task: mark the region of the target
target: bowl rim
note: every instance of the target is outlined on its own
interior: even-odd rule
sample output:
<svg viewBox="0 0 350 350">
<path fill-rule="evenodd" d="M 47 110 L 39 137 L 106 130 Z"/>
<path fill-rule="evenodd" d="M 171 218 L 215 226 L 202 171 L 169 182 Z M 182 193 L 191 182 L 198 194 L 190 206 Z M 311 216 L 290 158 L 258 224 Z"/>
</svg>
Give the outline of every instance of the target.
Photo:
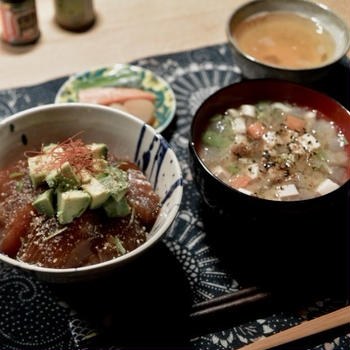
<svg viewBox="0 0 350 350">
<path fill-rule="evenodd" d="M 176 195 L 174 207 L 177 209 L 173 211 L 167 216 L 165 224 L 147 240 L 137 248 L 123 255 L 104 262 L 86 266 L 74 268 L 50 268 L 27 263 L 10 257 L 0 252 L 0 260 L 1 260 L 11 265 L 35 272 L 55 275 L 74 274 L 102 269 L 114 264 L 118 265 L 134 258 L 138 255 L 145 251 L 157 242 L 165 233 L 177 217 L 183 194 L 183 177 L 179 161 L 173 149 L 161 134 L 158 133 L 153 127 L 146 124 L 139 119 L 126 112 L 112 109 L 106 106 L 83 103 L 64 103 L 60 104 L 48 104 L 30 108 L 19 112 L 7 117 L 0 121 L 0 128 L 6 127 L 16 120 L 29 117 L 38 112 L 49 111 L 55 109 L 76 109 L 85 108 L 103 111 L 121 116 L 132 121 L 132 123 L 136 123 L 145 128 L 155 136 L 161 139 L 168 148 L 170 150 L 177 175 L 180 180 L 179 189 Z"/>
<path fill-rule="evenodd" d="M 310 6 L 314 6 L 318 8 L 330 17 L 337 20 L 343 27 L 346 38 L 346 44 L 343 51 L 339 54 L 335 56 L 331 59 L 320 65 L 308 67 L 309 68 L 294 68 L 284 67 L 277 65 L 269 64 L 262 61 L 246 53 L 238 46 L 234 37 L 231 32 L 231 23 L 235 15 L 241 10 L 253 4 L 267 1 L 268 2 L 282 3 L 285 2 L 291 2 L 291 0 L 256 0 L 252 0 L 236 8 L 231 14 L 228 19 L 226 23 L 226 35 L 229 42 L 240 55 L 244 57 L 248 60 L 256 64 L 263 66 L 264 68 L 268 68 L 278 70 L 285 72 L 305 72 L 312 71 L 324 68 L 330 66 L 340 60 L 349 51 L 350 47 L 350 33 L 349 29 L 343 19 L 340 17 L 328 7 L 324 4 L 313 2 L 309 0 L 292 0 L 294 2 L 292 3 L 307 4 Z M 297 12 L 298 14 L 303 15 L 303 12 Z M 258 12 L 253 15 L 255 15 L 263 12 Z M 279 11 L 283 11 L 282 7 Z M 332 36 L 333 40 L 336 39 Z"/>
<path fill-rule="evenodd" d="M 304 203 L 310 201 L 321 201 L 332 196 L 346 186 L 350 186 L 350 177 L 340 186 L 335 190 L 323 195 L 311 198 L 298 200 L 289 200 L 289 201 L 265 199 L 260 197 L 248 195 L 228 185 L 223 181 L 214 175 L 201 159 L 196 149 L 194 140 L 193 139 L 195 121 L 198 117 L 200 111 L 211 99 L 215 99 L 216 95 L 220 94 L 225 90 L 234 86 L 254 84 L 258 82 L 265 83 L 263 82 L 270 83 L 286 84 L 292 86 L 297 89 L 301 88 L 307 91 L 319 94 L 324 97 L 327 98 L 337 105 L 343 110 L 350 120 L 350 111 L 346 109 L 343 105 L 333 98 L 318 91 L 297 83 L 284 80 L 274 79 L 261 79 L 254 79 L 237 82 L 226 86 L 218 90 L 204 100 L 192 118 L 189 136 L 189 146 L 200 166 L 210 178 L 217 182 L 227 190 L 240 195 L 242 199 L 259 201 L 262 203 L 267 203 L 273 206 L 281 205 L 287 207 L 295 205 L 299 203 Z"/>
</svg>

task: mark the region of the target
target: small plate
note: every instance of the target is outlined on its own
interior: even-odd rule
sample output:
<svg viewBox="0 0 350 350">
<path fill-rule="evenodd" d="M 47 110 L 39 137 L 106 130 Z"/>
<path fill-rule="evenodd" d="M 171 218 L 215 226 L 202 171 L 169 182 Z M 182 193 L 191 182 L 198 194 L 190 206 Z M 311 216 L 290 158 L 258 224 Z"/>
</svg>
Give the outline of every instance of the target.
<svg viewBox="0 0 350 350">
<path fill-rule="evenodd" d="M 155 121 L 152 125 L 159 134 L 169 125 L 175 114 L 176 106 L 176 101 L 174 92 L 166 81 L 149 70 L 143 68 L 138 66 L 123 64 L 115 64 L 114 66 L 104 67 L 83 72 L 72 76 L 62 85 L 57 94 L 55 99 L 55 103 L 79 102 L 79 98 L 78 94 L 80 89 L 94 87 L 128 87 L 137 88 L 151 92 L 156 95 L 155 106 L 156 110 Z"/>
</svg>

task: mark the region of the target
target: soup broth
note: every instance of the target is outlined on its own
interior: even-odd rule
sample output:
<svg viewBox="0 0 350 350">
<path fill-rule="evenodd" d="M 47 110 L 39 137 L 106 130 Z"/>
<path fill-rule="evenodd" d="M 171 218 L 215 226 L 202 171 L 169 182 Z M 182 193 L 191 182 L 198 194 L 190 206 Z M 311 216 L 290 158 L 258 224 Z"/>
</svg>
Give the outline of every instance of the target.
<svg viewBox="0 0 350 350">
<path fill-rule="evenodd" d="M 254 105 L 242 105 L 238 108 L 230 108 L 223 114 L 219 114 L 212 117 L 202 136 L 198 152 L 201 159 L 212 173 L 228 185 L 246 194 L 270 200 L 302 200 L 324 195 L 335 190 L 349 179 L 349 171 L 348 166 L 349 160 L 347 142 L 343 133 L 334 123 L 328 121 L 316 111 L 280 102 L 261 102 Z"/>
<path fill-rule="evenodd" d="M 335 49 L 335 43 L 329 32 L 318 23 L 310 19 L 294 13 L 284 12 L 273 12 L 252 16 L 243 21 L 234 29 L 232 34 L 242 51 L 265 63 L 288 68 L 307 68 L 321 65 L 332 59 Z"/>
</svg>

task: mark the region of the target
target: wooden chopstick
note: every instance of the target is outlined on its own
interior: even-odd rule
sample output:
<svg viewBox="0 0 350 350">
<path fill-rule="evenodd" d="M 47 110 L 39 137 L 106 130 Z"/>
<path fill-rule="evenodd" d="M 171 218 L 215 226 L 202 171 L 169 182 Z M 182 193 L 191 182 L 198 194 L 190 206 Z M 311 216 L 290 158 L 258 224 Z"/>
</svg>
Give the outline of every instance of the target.
<svg viewBox="0 0 350 350">
<path fill-rule="evenodd" d="M 193 338 L 202 334 L 206 334 L 217 331 L 242 322 L 263 317 L 267 310 L 271 310 L 273 307 L 271 293 L 254 286 L 255 287 L 247 287 L 240 290 L 219 296 L 206 301 L 195 304 L 192 307 L 189 315 L 190 329 L 191 335 Z"/>
<path fill-rule="evenodd" d="M 316 318 L 312 320 L 304 322 L 296 326 L 280 332 L 269 337 L 258 340 L 257 341 L 239 348 L 239 350 L 263 350 L 284 344 L 331 329 L 340 326 L 350 323 L 350 306 L 347 306 L 338 310 Z"/>
<path fill-rule="evenodd" d="M 203 316 L 207 316 L 216 314 L 220 312 L 229 311 L 233 311 L 236 309 L 257 303 L 267 299 L 270 297 L 270 292 L 255 292 L 257 293 L 236 295 L 238 292 L 226 295 L 221 298 L 219 297 L 211 301 L 205 302 L 201 305 L 196 304 L 192 307 L 192 311 L 190 315 L 191 318 L 195 318 Z"/>
<path fill-rule="evenodd" d="M 237 305 L 245 303 L 253 302 L 263 296 L 268 298 L 269 294 L 261 291 L 257 286 L 250 287 L 244 288 L 235 292 L 229 293 L 192 305 L 191 316 L 194 317 L 204 314 L 206 314 L 220 310 L 228 307 Z"/>
</svg>

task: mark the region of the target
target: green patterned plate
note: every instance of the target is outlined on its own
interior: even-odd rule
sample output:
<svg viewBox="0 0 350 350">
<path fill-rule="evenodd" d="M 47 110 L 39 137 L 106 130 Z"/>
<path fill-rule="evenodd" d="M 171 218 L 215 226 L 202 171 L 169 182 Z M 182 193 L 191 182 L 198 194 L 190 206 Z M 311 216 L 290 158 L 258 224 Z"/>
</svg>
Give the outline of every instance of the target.
<svg viewBox="0 0 350 350">
<path fill-rule="evenodd" d="M 79 102 L 79 90 L 94 87 L 126 87 L 137 88 L 151 92 L 156 96 L 155 103 L 155 121 L 152 126 L 156 129 L 157 132 L 161 132 L 169 125 L 175 114 L 176 106 L 176 102 L 174 92 L 166 81 L 149 70 L 136 66 L 124 64 L 116 64 L 115 66 L 99 68 L 74 75 L 65 82 L 59 90 L 56 96 L 55 103 Z"/>
</svg>

